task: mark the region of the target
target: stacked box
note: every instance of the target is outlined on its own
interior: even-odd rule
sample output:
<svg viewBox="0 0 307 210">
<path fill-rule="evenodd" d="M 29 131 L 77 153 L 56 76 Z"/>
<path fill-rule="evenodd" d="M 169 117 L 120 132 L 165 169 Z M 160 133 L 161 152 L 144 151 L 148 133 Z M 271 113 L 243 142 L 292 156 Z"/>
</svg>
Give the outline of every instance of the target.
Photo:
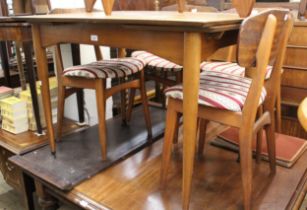
<svg viewBox="0 0 307 210">
<path fill-rule="evenodd" d="M 1 100 L 0 102 L 1 106 L 2 126 L 2 130 L 3 129 L 12 133 L 17 134 L 27 131 L 29 128 L 27 112 L 27 107 L 26 102 L 16 97 L 12 96 Z"/>
<path fill-rule="evenodd" d="M 37 130 L 37 129 L 32 103 L 31 93 L 28 87 L 27 90 L 20 92 L 20 98 L 25 101 L 26 101 L 27 107 L 27 111 L 29 126 L 29 130 L 33 131 Z M 57 81 L 55 77 L 53 77 L 49 79 L 50 91 L 52 114 L 53 123 L 57 123 Z M 39 113 L 42 126 L 42 127 L 46 127 L 46 123 L 44 113 L 41 92 L 39 83 L 37 83 L 37 90 L 39 109 L 40 113 Z"/>
</svg>

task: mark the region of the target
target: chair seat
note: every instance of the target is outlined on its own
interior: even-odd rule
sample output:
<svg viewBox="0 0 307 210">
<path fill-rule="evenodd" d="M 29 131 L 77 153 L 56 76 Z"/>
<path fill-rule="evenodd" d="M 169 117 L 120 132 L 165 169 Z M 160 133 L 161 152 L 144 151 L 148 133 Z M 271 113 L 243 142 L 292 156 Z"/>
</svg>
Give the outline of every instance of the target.
<svg viewBox="0 0 307 210">
<path fill-rule="evenodd" d="M 98 61 L 83 65 L 74 66 L 67 68 L 63 71 L 63 75 L 65 76 L 74 77 L 80 77 L 84 78 L 93 79 L 102 78 L 100 79 L 109 78 L 120 78 L 125 77 L 138 72 L 142 70 L 143 69 L 145 65 L 145 61 L 141 59 L 137 58 L 116 58 L 118 59 L 113 59 Z"/>
<path fill-rule="evenodd" d="M 241 112 L 243 108 L 245 101 L 251 85 L 252 80 L 251 79 L 233 75 L 221 72 L 205 71 L 201 73 L 200 82 L 198 102 L 200 105 L 204 105 L 220 109 L 228 110 L 236 112 Z M 177 85 L 166 89 L 165 93 L 167 97 L 171 97 L 177 99 L 183 99 L 183 85 Z M 266 91 L 263 87 L 259 103 L 259 105 L 263 103 L 266 95 Z"/>
<path fill-rule="evenodd" d="M 183 67 L 165 59 L 148 52 L 144 51 L 136 51 L 132 53 L 132 57 L 143 59 L 146 63 L 148 68 L 153 68 L 157 70 L 164 71 L 169 71 L 173 72 L 182 71 L 183 69 Z"/>
<path fill-rule="evenodd" d="M 238 76 L 244 77 L 245 73 L 245 68 L 240 66 L 236 63 L 228 62 L 206 62 L 206 61 L 201 63 L 201 67 L 200 65 L 202 71 L 215 71 L 227 73 L 232 74 Z M 265 77 L 266 80 L 270 78 L 272 71 L 272 66 L 268 66 L 267 69 L 267 71 Z"/>
</svg>

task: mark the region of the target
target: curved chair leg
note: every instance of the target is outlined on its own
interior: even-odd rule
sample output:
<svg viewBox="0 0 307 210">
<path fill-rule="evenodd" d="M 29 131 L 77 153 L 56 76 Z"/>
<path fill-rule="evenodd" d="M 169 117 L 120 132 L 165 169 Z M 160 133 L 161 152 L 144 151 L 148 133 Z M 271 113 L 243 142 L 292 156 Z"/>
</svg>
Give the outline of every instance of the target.
<svg viewBox="0 0 307 210">
<path fill-rule="evenodd" d="M 58 142 L 60 140 L 62 136 L 62 132 L 64 117 L 65 98 L 65 86 L 61 85 L 59 81 L 58 92 L 58 104 L 57 121 L 57 138 Z"/>
<path fill-rule="evenodd" d="M 251 205 L 252 185 L 252 135 L 253 137 L 251 130 L 253 129 L 241 128 L 240 130 L 239 139 L 240 157 L 241 172 L 241 176 L 243 188 L 243 196 L 244 208 L 245 210 L 249 210 L 251 209 Z"/>
<path fill-rule="evenodd" d="M 144 113 L 145 117 L 145 121 L 148 133 L 148 138 L 151 139 L 152 135 L 152 127 L 150 113 L 148 103 L 146 90 L 145 86 L 145 82 L 144 71 L 140 71 L 140 93 L 143 106 Z"/>
<path fill-rule="evenodd" d="M 132 88 L 134 89 L 130 89 L 129 99 L 127 111 L 127 114 L 126 119 L 128 123 L 131 119 L 132 113 L 134 102 L 135 95 L 136 91 L 136 89 Z"/>
<path fill-rule="evenodd" d="M 170 98 L 169 101 L 167 109 L 166 118 L 166 125 L 164 137 L 164 141 L 162 157 L 162 162 L 160 178 L 160 182 L 161 188 L 165 187 L 167 182 L 167 177 L 169 166 L 171 155 L 172 147 L 172 143 L 174 138 L 175 130 L 176 125 L 175 127 L 177 117 L 177 113 L 173 107 L 173 106 L 176 102 L 176 101 Z"/>
<path fill-rule="evenodd" d="M 127 125 L 127 124 L 126 115 L 127 117 L 126 110 L 127 106 L 126 105 L 126 90 L 122 90 L 120 93 L 121 101 L 121 108 L 122 124 L 123 126 Z"/>
<path fill-rule="evenodd" d="M 199 134 L 198 149 L 198 153 L 199 157 L 203 155 L 203 152 L 205 144 L 206 136 L 207 126 L 209 122 L 209 121 L 204 119 L 200 119 L 199 126 Z"/>
<path fill-rule="evenodd" d="M 276 108 L 275 118 L 276 126 L 276 132 L 280 133 L 282 129 L 281 126 L 282 128 L 281 123 L 282 125 L 281 108 L 281 94 L 280 89 L 277 94 L 276 101 L 276 106 L 275 104 Z"/>
<path fill-rule="evenodd" d="M 106 87 L 105 80 L 99 79 L 98 78 L 95 82 L 96 95 L 96 99 L 98 116 L 99 126 L 98 124 L 99 132 L 99 139 L 101 147 L 101 150 L 102 160 L 106 160 L 107 156 L 106 134 L 106 124 L 105 120 L 106 110 L 106 104 L 105 91 Z"/>
<path fill-rule="evenodd" d="M 275 135 L 274 120 L 274 116 L 271 115 L 271 124 L 269 124 L 265 126 L 266 136 L 268 152 L 270 165 L 271 173 L 273 173 L 273 175 L 276 171 L 276 148 Z M 269 112 L 271 113 L 271 114 L 275 112 L 273 111 Z"/>
<path fill-rule="evenodd" d="M 260 129 L 257 134 L 256 145 L 256 162 L 259 163 L 261 159 L 262 146 L 263 140 L 263 129 Z M 257 113 L 257 118 L 260 118 L 263 114 L 263 106 L 259 106 Z"/>
<path fill-rule="evenodd" d="M 177 113 L 175 124 L 175 129 L 174 133 L 175 132 L 174 134 L 173 143 L 176 144 L 178 143 L 179 131 L 180 118 L 182 115 L 181 113 Z"/>
</svg>

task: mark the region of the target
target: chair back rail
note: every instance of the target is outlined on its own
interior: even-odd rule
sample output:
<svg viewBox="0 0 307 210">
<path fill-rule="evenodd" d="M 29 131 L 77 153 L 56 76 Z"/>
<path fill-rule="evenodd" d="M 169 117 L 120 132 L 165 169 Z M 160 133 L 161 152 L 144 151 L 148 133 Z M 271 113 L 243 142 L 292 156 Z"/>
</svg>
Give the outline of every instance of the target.
<svg viewBox="0 0 307 210">
<path fill-rule="evenodd" d="M 248 18 L 243 22 L 239 33 L 238 54 L 238 61 L 240 65 L 246 68 L 246 72 L 252 79 L 252 83 L 243 110 L 243 118 L 242 123 L 250 127 L 249 124 L 253 124 L 255 119 L 258 105 L 257 101 L 259 101 L 262 87 L 263 87 L 266 70 L 268 63 L 264 64 L 266 54 L 264 54 L 266 48 L 271 49 L 268 55 L 269 61 L 276 65 L 274 69 L 276 73 L 271 76 L 271 81 L 278 85 L 278 75 L 280 75 L 281 67 L 284 55 L 284 50 L 279 47 L 285 48 L 293 23 L 293 19 L 288 11 L 280 10 L 272 10 L 261 13 L 255 17 Z M 275 17 L 276 27 L 276 32 L 275 30 L 272 46 L 269 45 L 265 46 L 266 38 L 266 28 L 269 20 L 273 18 L 270 17 Z M 268 94 L 270 103 L 270 106 L 274 106 L 274 103 L 276 95 L 276 87 L 271 87 Z M 277 51 L 281 50 L 281 52 Z"/>
<path fill-rule="evenodd" d="M 239 65 L 247 68 L 256 66 L 256 53 L 259 47 L 260 40 L 262 36 L 261 32 L 265 25 L 267 17 L 272 14 L 276 17 L 277 21 L 277 26 L 271 53 L 269 63 L 273 64 L 279 51 L 280 43 L 280 37 L 283 37 L 281 32 L 285 23 L 285 19 L 289 12 L 288 10 L 267 10 L 258 15 L 256 19 L 252 17 L 248 18 L 243 21 L 242 26 L 239 33 L 238 46 L 237 57 L 237 61 Z"/>
</svg>

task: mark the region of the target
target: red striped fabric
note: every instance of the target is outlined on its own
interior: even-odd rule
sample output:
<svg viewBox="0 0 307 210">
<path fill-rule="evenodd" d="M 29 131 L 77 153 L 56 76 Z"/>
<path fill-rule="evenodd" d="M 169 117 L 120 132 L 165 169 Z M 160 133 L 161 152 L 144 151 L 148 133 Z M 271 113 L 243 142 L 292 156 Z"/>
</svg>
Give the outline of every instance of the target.
<svg viewBox="0 0 307 210">
<path fill-rule="evenodd" d="M 214 71 L 227 73 L 237 75 L 235 76 L 239 76 L 244 77 L 245 73 L 245 68 L 240 66 L 236 63 L 228 62 L 206 62 L 206 61 L 200 64 L 202 65 L 200 66 L 202 71 Z M 269 66 L 268 65 L 266 74 L 265 79 L 269 79 L 271 75 L 272 71 L 272 66 Z"/>
<path fill-rule="evenodd" d="M 136 51 L 132 53 L 132 57 L 143 59 L 146 62 L 147 66 L 147 67 L 158 70 L 163 71 L 173 71 L 171 72 L 182 71 L 183 69 L 183 67 L 165 59 L 148 52 L 144 51 Z"/>
<path fill-rule="evenodd" d="M 74 66 L 67 68 L 63 71 L 63 75 L 65 76 L 74 77 L 82 77 L 90 79 L 103 78 L 118 78 L 125 77 L 138 72 L 142 70 L 143 69 L 145 65 L 145 61 L 141 59 L 137 58 L 120 58 L 116 59 L 113 59 L 105 60 L 94 62 L 88 64 L 76 66 Z"/>
<path fill-rule="evenodd" d="M 248 78 L 246 78 L 227 73 L 221 72 L 207 71 L 201 72 L 198 102 L 201 106 L 202 105 L 228 110 L 236 112 L 241 112 L 245 103 L 251 84 L 252 80 Z M 167 97 L 171 97 L 173 98 L 183 100 L 183 85 L 177 85 L 166 89 L 165 93 Z M 263 103 L 266 96 L 266 91 L 263 87 L 259 103 L 259 105 Z"/>
</svg>

